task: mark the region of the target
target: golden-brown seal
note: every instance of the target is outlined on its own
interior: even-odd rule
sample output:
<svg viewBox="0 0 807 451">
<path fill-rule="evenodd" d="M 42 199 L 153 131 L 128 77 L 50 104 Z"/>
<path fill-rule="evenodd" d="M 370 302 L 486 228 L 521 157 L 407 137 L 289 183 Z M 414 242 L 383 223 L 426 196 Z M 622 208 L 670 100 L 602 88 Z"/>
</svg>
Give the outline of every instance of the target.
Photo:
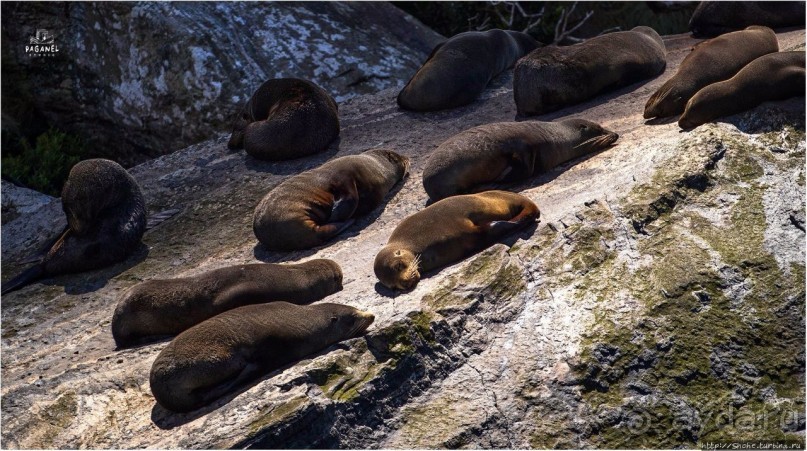
<svg viewBox="0 0 807 451">
<path fill-rule="evenodd" d="M 504 237 L 535 222 L 539 215 L 538 207 L 526 197 L 506 191 L 488 191 L 476 194 L 452 196 L 437 202 L 403 220 L 392 233 L 386 246 L 380 250 L 375 259 L 374 270 L 381 283 L 391 289 L 406 290 L 414 288 L 423 273 L 454 263 L 487 247 Z"/>
<path fill-rule="evenodd" d="M 582 43 L 563 47 L 549 46 L 536 49 L 518 61 L 514 72 L 513 93 L 519 115 L 536 115 L 549 112 L 590 99 L 598 95 L 657 75 L 663 72 L 666 66 L 666 48 L 659 35 L 652 28 L 641 26 L 628 31 L 611 33 L 589 39 Z"/>
<path fill-rule="evenodd" d="M 759 57 L 744 67 L 733 78 L 706 86 L 695 94 L 689 101 L 678 123 L 681 128 L 689 129 L 718 118 L 748 110 L 766 101 L 784 100 L 791 97 L 805 96 L 805 51 L 800 51 L 772 53 Z"/>
<path fill-rule="evenodd" d="M 323 244 L 352 224 L 355 217 L 365 215 L 380 205 L 386 195 L 408 172 L 409 159 L 390 150 L 372 149 L 361 154 L 341 157 L 328 162 L 319 167 L 289 178 L 270 191 L 262 200 L 255 210 L 253 224 L 254 233 L 260 242 L 269 249 L 281 250 L 307 249 Z"/>
<path fill-rule="evenodd" d="M 483 32 L 472 31 L 461 33 L 435 47 L 425 63 L 415 74 L 398 95 L 397 102 L 404 109 L 418 111 L 433 111 L 458 107 L 473 102 L 495 76 L 513 65 L 517 60 L 540 44 L 527 34 L 519 32 L 494 29 Z"/>
<path fill-rule="evenodd" d="M 423 173 L 423 185 L 431 200 L 438 200 L 449 196 L 477 191 L 481 187 L 494 183 L 511 183 L 546 172 L 565 162 L 608 147 L 618 139 L 618 135 L 592 122 L 580 119 L 568 119 L 560 122 L 542 122 L 536 121 L 495 123 L 482 125 L 462 132 L 450 138 L 438 146 L 428 158 Z"/>
<path fill-rule="evenodd" d="M 213 317 L 183 332 L 164 348 L 153 363 L 150 375 L 150 387 L 157 402 L 166 409 L 177 412 L 187 412 L 203 406 L 226 394 L 230 393 L 266 374 L 326 348 L 335 343 L 361 335 L 375 319 L 373 315 L 348 306 L 328 303 L 300 306 L 284 302 L 275 302 L 236 308 Z"/>
<path fill-rule="evenodd" d="M 165 280 L 149 280 L 133 286 L 121 295 L 114 313 L 111 326 L 113 336 L 118 347 L 125 347 L 144 343 L 168 336 L 173 336 L 205 320 L 225 311 L 244 305 L 277 301 L 285 301 L 297 304 L 306 304 L 321 299 L 342 289 L 342 272 L 338 264 L 332 260 L 317 259 L 298 264 L 255 264 L 231 266 L 210 271 L 195 276 Z"/>
<path fill-rule="evenodd" d="M 61 194 L 62 206 L 67 218 L 68 227 L 50 249 L 41 261 L 5 284 L 2 289 L 3 294 L 19 288 L 39 278 L 61 274 L 81 272 L 105 267 L 123 260 L 139 247 L 147 224 L 145 201 L 141 189 L 133 177 L 118 163 L 104 159 L 88 159 L 73 165 Z"/>
<path fill-rule="evenodd" d="M 730 33 L 697 44 L 689 55 L 684 58 L 675 75 L 662 85 L 646 102 L 643 118 L 666 117 L 682 113 L 689 99 L 702 88 L 710 84 L 730 78 L 747 64 L 760 56 L 778 51 L 778 43 L 775 33 L 769 27 L 751 26 L 744 30 Z"/>
<path fill-rule="evenodd" d="M 340 130 L 337 105 L 333 98 L 324 90 L 310 81 L 293 78 L 270 79 L 261 85 L 246 104 L 240 116 L 234 124 L 232 135 L 228 143 L 230 149 L 244 148 L 249 155 L 262 160 L 284 160 L 293 159 L 324 151 L 339 134 Z"/>
</svg>

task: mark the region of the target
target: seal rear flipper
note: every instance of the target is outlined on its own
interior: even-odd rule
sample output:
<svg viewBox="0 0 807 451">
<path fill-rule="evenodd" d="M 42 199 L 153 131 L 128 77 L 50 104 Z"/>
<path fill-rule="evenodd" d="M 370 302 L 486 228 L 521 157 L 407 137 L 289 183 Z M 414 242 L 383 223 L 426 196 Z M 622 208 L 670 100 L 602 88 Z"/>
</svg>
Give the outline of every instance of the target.
<svg viewBox="0 0 807 451">
<path fill-rule="evenodd" d="M 245 365 L 241 371 L 231 379 L 212 386 L 194 388 L 190 394 L 199 399 L 200 403 L 197 408 L 207 405 L 226 395 L 234 392 L 243 387 L 256 378 L 259 374 L 259 366 L 253 363 L 250 363 Z"/>
<path fill-rule="evenodd" d="M 4 295 L 23 287 L 37 280 L 43 276 L 44 272 L 43 266 L 40 263 L 27 269 L 17 276 L 5 283 L 0 288 L 0 294 Z"/>
<path fill-rule="evenodd" d="M 315 226 L 315 231 L 317 235 L 323 242 L 328 240 L 337 235 L 352 225 L 356 221 L 352 218 L 345 221 L 340 222 L 336 222 L 320 225 Z"/>
</svg>

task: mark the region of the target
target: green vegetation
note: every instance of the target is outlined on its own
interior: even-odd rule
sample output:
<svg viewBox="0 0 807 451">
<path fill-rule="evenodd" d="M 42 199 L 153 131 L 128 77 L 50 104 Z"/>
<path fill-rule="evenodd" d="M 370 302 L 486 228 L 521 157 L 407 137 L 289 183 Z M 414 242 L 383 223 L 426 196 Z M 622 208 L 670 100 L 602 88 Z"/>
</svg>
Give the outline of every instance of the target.
<svg viewBox="0 0 807 451">
<path fill-rule="evenodd" d="M 697 175 L 683 167 L 675 178 L 671 173 L 656 178 L 653 183 L 637 188 L 624 206 L 627 213 L 637 213 L 651 199 L 676 199 L 644 219 L 647 235 L 638 235 L 638 251 L 653 262 L 631 271 L 621 265 L 595 267 L 586 276 L 579 295 L 615 296 L 626 295 L 638 300 L 643 309 L 628 317 L 617 318 L 610 312 L 597 313 L 594 328 L 583 344 L 580 362 L 573 368 L 583 382 L 583 397 L 594 413 L 589 446 L 612 448 L 680 447 L 706 440 L 804 440 L 794 433 L 797 424 L 787 425 L 787 418 L 804 410 L 804 353 L 804 266 L 795 264 L 782 269 L 762 242 L 767 225 L 763 203 L 766 184 L 758 180 L 764 173 L 761 163 L 778 165 L 786 171 L 791 161 L 776 161 L 763 149 L 726 137 L 720 137 L 728 150 L 719 172 L 706 167 Z M 727 193 L 736 199 L 718 223 L 699 212 L 716 212 Z M 708 178 L 703 191 L 691 188 L 685 181 L 695 175 Z M 679 204 L 686 197 L 686 207 Z"/>
<path fill-rule="evenodd" d="M 69 174 L 70 169 L 86 154 L 85 146 L 82 140 L 53 128 L 37 137 L 35 145 L 31 146 L 26 140 L 22 139 L 20 143 L 22 149 L 21 153 L 2 157 L 2 175 L 33 189 L 55 196 L 59 196 L 63 185 Z"/>
</svg>

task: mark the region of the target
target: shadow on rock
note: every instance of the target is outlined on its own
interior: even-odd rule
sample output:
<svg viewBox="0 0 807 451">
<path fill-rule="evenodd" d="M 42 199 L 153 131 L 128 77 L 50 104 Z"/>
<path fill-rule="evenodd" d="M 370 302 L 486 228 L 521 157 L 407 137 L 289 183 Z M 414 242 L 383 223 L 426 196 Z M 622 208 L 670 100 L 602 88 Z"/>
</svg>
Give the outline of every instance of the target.
<svg viewBox="0 0 807 451">
<path fill-rule="evenodd" d="M 325 151 L 291 160 L 275 161 L 267 161 L 258 159 L 251 156 L 241 149 L 236 152 L 242 152 L 245 159 L 245 166 L 249 169 L 258 172 L 263 172 L 275 175 L 296 175 L 307 170 L 312 169 L 319 166 L 337 155 L 340 149 L 341 137 L 337 137 L 329 146 Z"/>
</svg>

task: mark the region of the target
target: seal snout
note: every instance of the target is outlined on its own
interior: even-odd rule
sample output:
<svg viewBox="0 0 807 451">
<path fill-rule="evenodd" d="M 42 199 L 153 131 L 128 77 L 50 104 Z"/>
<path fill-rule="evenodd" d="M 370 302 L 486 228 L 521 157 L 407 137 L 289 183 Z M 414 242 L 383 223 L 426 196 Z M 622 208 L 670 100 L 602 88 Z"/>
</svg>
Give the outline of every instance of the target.
<svg viewBox="0 0 807 451">
<path fill-rule="evenodd" d="M 352 335 L 354 337 L 358 336 L 364 333 L 374 321 L 375 317 L 372 313 L 358 310 L 356 313 L 357 318 L 356 323 L 356 327 Z"/>
</svg>

